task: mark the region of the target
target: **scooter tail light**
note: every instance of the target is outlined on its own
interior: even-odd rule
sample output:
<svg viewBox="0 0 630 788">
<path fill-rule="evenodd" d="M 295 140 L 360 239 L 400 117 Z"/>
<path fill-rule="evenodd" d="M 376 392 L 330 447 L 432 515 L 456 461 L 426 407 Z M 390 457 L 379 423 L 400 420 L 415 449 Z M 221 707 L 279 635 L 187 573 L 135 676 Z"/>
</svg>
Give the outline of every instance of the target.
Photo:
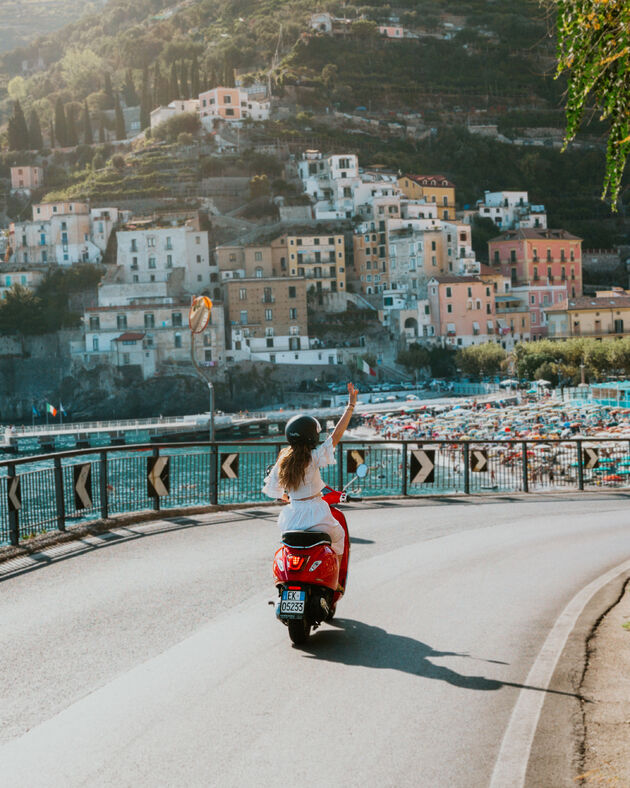
<svg viewBox="0 0 630 788">
<path fill-rule="evenodd" d="M 288 568 L 292 570 L 299 570 L 302 566 L 305 560 L 303 556 L 289 555 L 287 558 Z"/>
</svg>

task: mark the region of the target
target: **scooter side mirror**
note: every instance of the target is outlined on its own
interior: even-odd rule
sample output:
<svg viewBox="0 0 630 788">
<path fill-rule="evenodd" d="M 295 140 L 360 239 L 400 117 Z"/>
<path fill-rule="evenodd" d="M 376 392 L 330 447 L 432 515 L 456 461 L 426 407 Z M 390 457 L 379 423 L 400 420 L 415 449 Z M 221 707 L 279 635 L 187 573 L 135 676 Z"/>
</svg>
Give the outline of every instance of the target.
<svg viewBox="0 0 630 788">
<path fill-rule="evenodd" d="M 362 478 L 366 477 L 368 473 L 368 467 L 365 463 L 361 463 L 356 469 L 356 473 L 355 471 L 357 477 Z"/>
</svg>

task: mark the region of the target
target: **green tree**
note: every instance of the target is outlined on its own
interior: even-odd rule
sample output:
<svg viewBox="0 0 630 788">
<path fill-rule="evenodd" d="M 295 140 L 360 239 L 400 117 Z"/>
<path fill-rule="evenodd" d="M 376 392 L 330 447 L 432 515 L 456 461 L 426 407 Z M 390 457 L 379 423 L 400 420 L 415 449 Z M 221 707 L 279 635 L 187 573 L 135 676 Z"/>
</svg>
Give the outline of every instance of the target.
<svg viewBox="0 0 630 788">
<path fill-rule="evenodd" d="M 70 48 L 65 53 L 59 64 L 63 80 L 70 90 L 75 98 L 81 98 L 98 89 L 103 68 L 103 61 L 92 49 L 86 48 L 82 49 Z"/>
<path fill-rule="evenodd" d="M 123 95 L 126 107 L 137 106 L 140 102 L 135 86 L 131 69 L 129 67 L 126 71 L 125 82 L 123 88 Z"/>
<path fill-rule="evenodd" d="M 200 77 L 198 60 L 196 55 L 194 53 L 190 68 L 190 92 L 192 98 L 197 98 L 200 92 Z"/>
<path fill-rule="evenodd" d="M 147 129 L 150 125 L 150 115 L 151 109 L 150 88 L 148 67 L 145 67 L 143 71 L 140 105 L 140 125 L 142 130 Z"/>
<path fill-rule="evenodd" d="M 460 369 L 467 374 L 478 377 L 491 376 L 498 374 L 502 367 L 506 359 L 506 351 L 498 344 L 491 342 L 487 342 L 479 345 L 471 345 L 458 351 L 457 358 L 457 363 Z"/>
<path fill-rule="evenodd" d="M 60 96 L 58 97 L 55 104 L 54 136 L 61 147 L 66 147 L 68 144 L 67 122 L 63 102 Z"/>
<path fill-rule="evenodd" d="M 567 123 L 565 145 L 575 137 L 589 103 L 594 99 L 602 111 L 602 117 L 610 122 L 606 155 L 606 170 L 602 198 L 609 194 L 615 209 L 620 192 L 622 176 L 630 149 L 630 5 L 629 0 L 554 0 L 557 7 L 558 52 L 558 75 L 566 71 L 568 75 L 568 88 L 566 102 Z"/>
<path fill-rule="evenodd" d="M 89 110 L 87 101 L 86 99 L 84 103 L 83 114 L 83 138 L 84 144 L 89 145 L 93 144 L 93 133 L 91 123 Z"/>
<path fill-rule="evenodd" d="M 182 61 L 180 65 L 180 74 L 179 78 L 180 94 L 180 98 L 186 99 L 190 97 L 189 95 L 188 74 L 188 69 L 186 61 Z"/>
<path fill-rule="evenodd" d="M 15 133 L 19 142 L 19 147 L 16 149 L 22 149 L 20 150 L 28 149 L 29 145 L 29 139 L 28 130 L 24 114 L 19 100 L 14 101 L 14 111 L 13 116 L 15 127 Z"/>
<path fill-rule="evenodd" d="M 38 114 L 34 108 L 30 111 L 29 120 L 28 135 L 30 148 L 34 150 L 40 150 L 44 147 L 41 127 Z"/>
<path fill-rule="evenodd" d="M 126 129 L 124 116 L 122 108 L 119 100 L 117 96 L 115 104 L 115 134 L 117 140 L 122 140 L 126 139 Z"/>
<path fill-rule="evenodd" d="M 4 298 L 0 302 L 0 333 L 8 333 L 36 334 L 41 333 L 42 301 L 29 289 L 21 285 L 13 285 L 5 294 Z"/>
<path fill-rule="evenodd" d="M 78 134 L 76 120 L 76 114 L 73 107 L 67 107 L 66 116 L 66 135 L 67 133 L 66 143 L 68 146 L 75 147 L 78 145 Z"/>
<path fill-rule="evenodd" d="M 169 85 L 169 102 L 177 99 L 181 97 L 179 84 L 177 72 L 177 67 L 174 61 L 171 66 L 170 80 Z"/>
<path fill-rule="evenodd" d="M 106 109 L 111 109 L 115 108 L 115 100 L 112 85 L 111 79 L 111 75 L 109 72 L 105 72 L 104 78 L 104 82 L 103 91 L 107 98 L 107 104 Z"/>
<path fill-rule="evenodd" d="M 266 174 L 254 175 L 250 182 L 250 198 L 255 199 L 260 197 L 267 196 L 270 192 L 270 185 Z"/>
</svg>

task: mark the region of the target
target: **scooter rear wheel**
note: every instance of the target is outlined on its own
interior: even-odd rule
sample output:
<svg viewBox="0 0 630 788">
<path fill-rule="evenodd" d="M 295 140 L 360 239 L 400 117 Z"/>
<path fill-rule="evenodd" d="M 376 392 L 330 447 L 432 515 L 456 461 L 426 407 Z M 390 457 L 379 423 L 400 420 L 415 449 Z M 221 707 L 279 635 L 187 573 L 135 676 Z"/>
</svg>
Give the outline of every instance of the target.
<svg viewBox="0 0 630 788">
<path fill-rule="evenodd" d="M 304 618 L 300 619 L 292 620 L 288 622 L 289 637 L 294 645 L 301 645 L 309 638 L 311 627 Z"/>
</svg>

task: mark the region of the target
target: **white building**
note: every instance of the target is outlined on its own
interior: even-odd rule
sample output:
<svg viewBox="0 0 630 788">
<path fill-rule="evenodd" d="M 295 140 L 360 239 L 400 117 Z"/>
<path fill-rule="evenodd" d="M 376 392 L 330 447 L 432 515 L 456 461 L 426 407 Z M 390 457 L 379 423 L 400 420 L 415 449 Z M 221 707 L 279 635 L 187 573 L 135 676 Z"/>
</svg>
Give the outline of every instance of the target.
<svg viewBox="0 0 630 788">
<path fill-rule="evenodd" d="M 218 271 L 211 258 L 207 231 L 196 230 L 191 223 L 179 222 L 166 226 L 156 220 L 138 220 L 127 223 L 123 229 L 117 232 L 117 264 L 124 270 L 124 282 L 131 284 L 149 284 L 159 282 L 167 282 L 176 268 L 184 269 L 183 287 L 186 292 L 194 294 L 205 290 L 209 292 L 218 279 Z"/>
<path fill-rule="evenodd" d="M 72 202 L 39 203 L 33 206 L 33 220 L 24 222 L 17 222 L 10 225 L 10 239 L 9 244 L 12 251 L 10 262 L 18 263 L 53 264 L 68 266 L 77 263 L 99 263 L 102 259 L 102 249 L 92 240 L 92 226 L 89 207 L 86 203 Z"/>
<path fill-rule="evenodd" d="M 258 121 L 268 120 L 271 112 L 271 102 L 269 98 L 258 100 L 252 98 L 245 88 L 237 88 L 217 87 L 200 94 L 198 110 L 202 124 L 207 130 L 212 130 L 216 119 L 238 124 L 247 119 Z"/>
<path fill-rule="evenodd" d="M 36 290 L 39 285 L 45 277 L 45 271 L 37 269 L 20 269 L 8 270 L 5 268 L 0 275 L 0 300 L 6 297 L 6 293 L 15 285 L 19 285 L 30 290 Z"/>
<path fill-rule="evenodd" d="M 112 232 L 120 223 L 128 221 L 132 215 L 130 211 L 121 210 L 117 208 L 99 208 L 90 210 L 91 236 L 91 240 L 101 251 L 104 255 Z"/>
<path fill-rule="evenodd" d="M 191 113 L 198 114 L 199 110 L 199 99 L 192 99 L 182 100 L 178 99 L 171 102 L 166 106 L 160 106 L 151 111 L 150 116 L 150 124 L 151 130 L 155 129 L 159 125 L 177 115 L 185 113 Z"/>
<path fill-rule="evenodd" d="M 503 231 L 511 229 L 540 228 L 547 228 L 547 217 L 544 205 L 534 205 L 529 202 L 528 191 L 507 191 L 495 192 L 485 191 L 483 200 L 476 201 L 476 214 L 481 218 L 489 218 Z"/>
</svg>

